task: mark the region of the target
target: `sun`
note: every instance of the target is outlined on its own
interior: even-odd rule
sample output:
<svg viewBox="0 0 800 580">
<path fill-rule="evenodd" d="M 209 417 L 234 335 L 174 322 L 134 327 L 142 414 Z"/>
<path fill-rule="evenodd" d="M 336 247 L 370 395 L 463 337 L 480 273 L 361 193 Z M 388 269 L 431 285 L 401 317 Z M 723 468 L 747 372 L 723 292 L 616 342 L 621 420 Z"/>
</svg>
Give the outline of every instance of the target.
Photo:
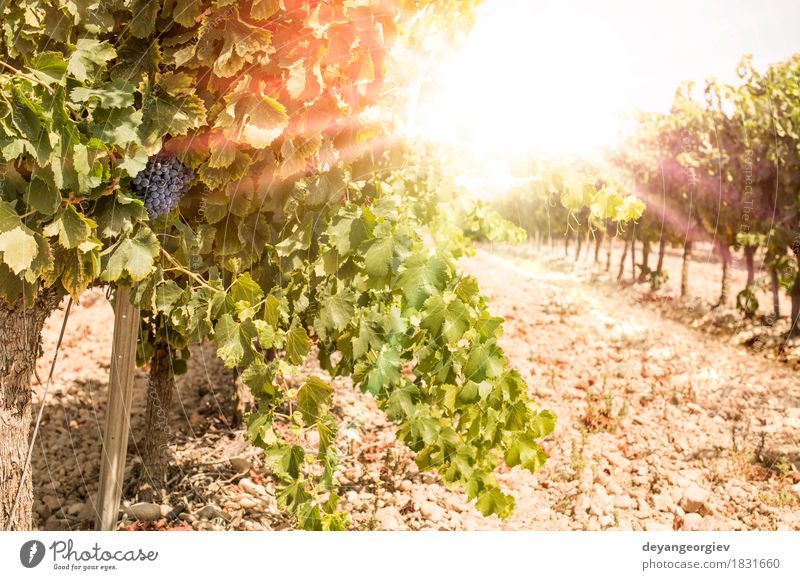
<svg viewBox="0 0 800 580">
<path fill-rule="evenodd" d="M 542 2 L 527 0 L 489 0 L 478 8 L 475 24 L 466 40 L 456 48 L 436 52 L 437 63 L 417 85 L 418 92 L 408 106 L 406 130 L 410 136 L 448 143 L 463 150 L 468 157 L 484 161 L 496 172 L 499 161 L 529 156 L 573 155 L 592 156 L 615 143 L 626 122 L 625 115 L 635 109 L 668 110 L 676 87 L 682 80 L 700 80 L 713 74 L 724 80 L 734 80 L 737 60 L 745 52 L 754 53 L 757 62 L 768 62 L 784 58 L 800 47 L 787 23 L 787 14 L 799 14 L 798 7 L 785 0 L 766 5 L 747 0 L 749 20 L 711 0 L 678 1 L 661 5 L 628 1 L 595 2 L 581 1 Z M 772 34 L 769 38 L 751 30 L 768 21 Z M 726 34 L 711 33 L 708 24 L 711 20 Z"/>
</svg>

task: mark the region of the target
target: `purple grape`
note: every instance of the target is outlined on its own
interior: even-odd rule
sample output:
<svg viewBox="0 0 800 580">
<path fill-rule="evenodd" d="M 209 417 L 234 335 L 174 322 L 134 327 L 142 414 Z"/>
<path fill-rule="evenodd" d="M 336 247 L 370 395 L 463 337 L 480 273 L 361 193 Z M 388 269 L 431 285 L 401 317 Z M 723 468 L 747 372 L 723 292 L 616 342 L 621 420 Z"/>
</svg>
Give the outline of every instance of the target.
<svg viewBox="0 0 800 580">
<path fill-rule="evenodd" d="M 132 189 L 136 195 L 142 199 L 151 219 L 170 213 L 178 204 L 182 195 L 187 189 L 194 176 L 193 170 L 185 166 L 171 153 L 160 153 L 150 157 L 145 168 L 131 180 Z"/>
</svg>

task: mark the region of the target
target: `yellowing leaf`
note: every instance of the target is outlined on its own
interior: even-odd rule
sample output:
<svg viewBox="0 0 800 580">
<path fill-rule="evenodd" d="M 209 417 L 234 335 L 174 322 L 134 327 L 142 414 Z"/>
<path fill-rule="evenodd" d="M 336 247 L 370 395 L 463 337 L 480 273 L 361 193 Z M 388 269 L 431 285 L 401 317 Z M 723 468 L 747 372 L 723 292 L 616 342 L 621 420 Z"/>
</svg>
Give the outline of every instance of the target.
<svg viewBox="0 0 800 580">
<path fill-rule="evenodd" d="M 38 252 L 38 246 L 35 238 L 23 225 L 10 231 L 4 232 L 0 235 L 0 252 L 4 252 L 2 261 L 16 274 L 19 274 L 30 266 Z"/>
</svg>

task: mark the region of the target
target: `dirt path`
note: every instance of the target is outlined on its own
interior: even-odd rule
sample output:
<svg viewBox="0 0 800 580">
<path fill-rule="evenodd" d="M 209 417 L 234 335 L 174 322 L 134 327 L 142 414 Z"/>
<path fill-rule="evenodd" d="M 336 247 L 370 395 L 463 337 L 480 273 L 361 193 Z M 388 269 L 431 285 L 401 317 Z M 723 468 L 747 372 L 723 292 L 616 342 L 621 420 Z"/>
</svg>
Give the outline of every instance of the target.
<svg viewBox="0 0 800 580">
<path fill-rule="evenodd" d="M 560 422 L 550 442 L 551 461 L 535 478 L 512 472 L 504 479 L 519 492 L 519 508 L 506 527 L 546 530 L 552 521 L 558 529 L 641 528 L 765 529 L 800 528 L 800 477 L 800 381 L 795 371 L 660 316 L 657 312 L 619 297 L 615 285 L 579 282 L 572 274 L 547 270 L 532 260 L 502 258 L 482 251 L 464 266 L 479 278 L 482 290 L 489 296 L 493 312 L 507 318 L 504 344 L 512 364 L 523 373 L 538 404 L 556 410 Z"/>
<path fill-rule="evenodd" d="M 558 427 L 545 443 L 552 459 L 536 476 L 516 469 L 502 471 L 497 478 L 516 497 L 517 509 L 508 520 L 481 517 L 459 492 L 445 488 L 433 474 L 418 474 L 410 454 L 395 442 L 392 427 L 370 399 L 355 391 L 348 380 L 336 380 L 335 412 L 341 424 L 336 442 L 341 454 L 341 492 L 355 529 L 800 529 L 800 383 L 797 372 L 661 316 L 654 309 L 632 303 L 611 285 L 589 284 L 573 274 L 556 271 L 530 260 L 505 258 L 483 251 L 463 263 L 490 299 L 491 311 L 507 319 L 503 344 L 514 367 L 528 380 L 533 400 L 559 414 Z M 196 347 L 190 371 L 178 381 L 178 402 L 173 410 L 175 465 L 170 496 L 156 510 L 165 513 L 183 501 L 187 510 L 172 524 L 123 521 L 122 526 L 135 528 L 280 529 L 291 525 L 275 508 L 274 490 L 257 453 L 225 420 L 232 390 L 231 373 L 222 369 L 208 345 Z M 73 314 L 33 460 L 40 528 L 85 529 L 91 525 L 92 501 L 97 485 L 100 428 L 104 420 L 111 310 L 97 292 Z M 136 393 L 129 464 L 134 468 L 145 393 L 141 384 Z M 61 318 L 56 315 L 46 330 L 45 353 L 52 352 Z M 39 376 L 46 376 L 47 356 L 39 364 Z"/>
</svg>

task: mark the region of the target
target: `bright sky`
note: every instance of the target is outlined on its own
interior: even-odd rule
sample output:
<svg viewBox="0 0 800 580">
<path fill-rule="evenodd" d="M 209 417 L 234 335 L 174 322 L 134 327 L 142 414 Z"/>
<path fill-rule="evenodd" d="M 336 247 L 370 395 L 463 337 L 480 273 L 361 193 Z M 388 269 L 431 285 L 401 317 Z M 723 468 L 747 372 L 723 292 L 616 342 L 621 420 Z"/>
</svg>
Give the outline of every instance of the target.
<svg viewBox="0 0 800 580">
<path fill-rule="evenodd" d="M 743 54 L 752 54 L 758 67 L 800 51 L 800 2 L 796 0 L 680 0 L 665 1 L 593 0 L 489 0 L 479 8 L 476 23 L 464 45 L 438 64 L 409 114 L 409 133 L 455 144 L 493 166 L 522 151 L 589 154 L 599 147 L 613 142 L 621 125 L 620 115 L 633 109 L 668 110 L 677 84 L 686 79 L 701 80 L 712 75 L 724 81 L 734 81 L 737 62 Z"/>
</svg>

